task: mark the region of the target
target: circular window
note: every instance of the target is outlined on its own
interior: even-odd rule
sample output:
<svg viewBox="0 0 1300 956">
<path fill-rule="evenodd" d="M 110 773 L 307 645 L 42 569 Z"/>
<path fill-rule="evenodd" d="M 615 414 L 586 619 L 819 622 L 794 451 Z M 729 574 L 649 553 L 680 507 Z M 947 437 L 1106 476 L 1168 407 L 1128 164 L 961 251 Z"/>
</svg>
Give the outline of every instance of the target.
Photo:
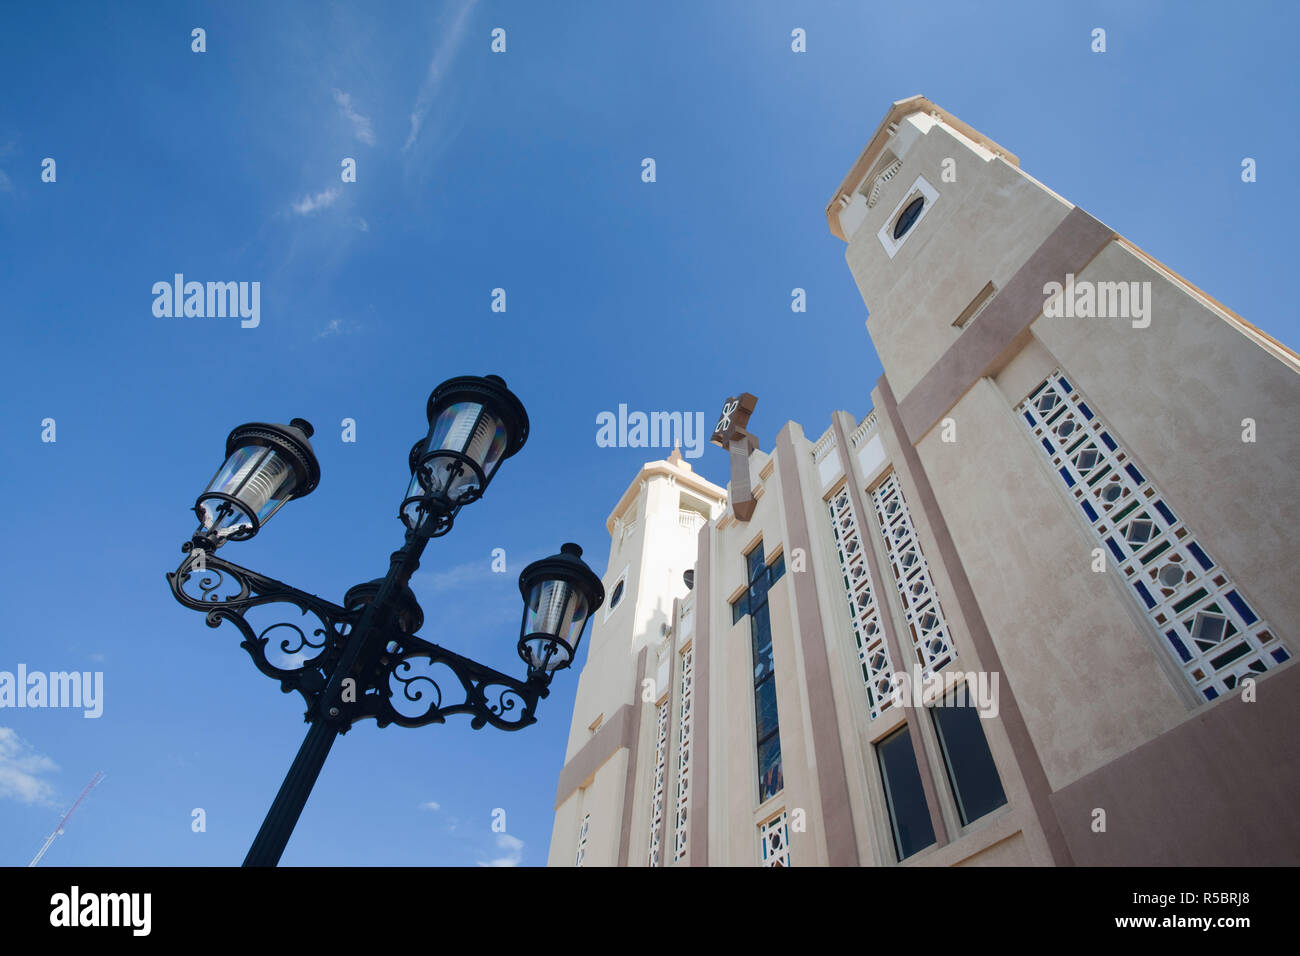
<svg viewBox="0 0 1300 956">
<path fill-rule="evenodd" d="M 612 610 L 619 604 L 624 592 L 624 581 L 620 580 L 616 585 L 611 595 L 609 608 Z"/>
<path fill-rule="evenodd" d="M 919 196 L 906 206 L 896 221 L 893 232 L 893 238 L 898 241 L 914 225 L 924 206 L 924 197 Z"/>
<path fill-rule="evenodd" d="M 1173 588 L 1183 581 L 1183 569 L 1176 564 L 1171 563 L 1160 569 L 1158 576 L 1160 582 L 1164 587 Z"/>
<path fill-rule="evenodd" d="M 1104 487 L 1101 492 L 1101 496 L 1106 502 L 1111 503 L 1115 502 L 1121 495 L 1122 491 L 1121 485 L 1117 482 L 1112 482 Z"/>
</svg>

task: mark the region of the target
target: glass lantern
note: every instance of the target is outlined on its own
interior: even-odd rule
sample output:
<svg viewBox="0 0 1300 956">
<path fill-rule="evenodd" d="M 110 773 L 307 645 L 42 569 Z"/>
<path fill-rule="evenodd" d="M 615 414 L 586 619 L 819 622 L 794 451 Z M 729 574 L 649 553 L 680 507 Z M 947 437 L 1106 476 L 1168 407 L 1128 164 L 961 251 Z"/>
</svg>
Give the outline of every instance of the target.
<svg viewBox="0 0 1300 956">
<path fill-rule="evenodd" d="M 304 497 L 317 487 L 320 476 L 319 465 L 309 440 L 315 429 L 305 419 L 294 418 L 289 425 L 256 423 L 242 425 L 232 431 L 227 439 L 227 458 L 196 502 L 194 509 L 200 523 L 199 533 L 214 539 L 218 545 L 226 540 L 243 540 L 254 536 L 270 517 L 291 499 Z"/>
<path fill-rule="evenodd" d="M 434 534 L 444 533 L 457 509 L 480 498 L 502 462 L 519 451 L 527 439 L 529 424 L 523 405 L 499 376 L 453 378 L 439 385 L 430 396 L 427 409 L 429 432 L 410 453 L 411 479 L 400 511 L 403 522 L 410 528 Z"/>
<path fill-rule="evenodd" d="M 524 604 L 518 651 L 528 667 L 530 677 L 539 674 L 549 676 L 554 671 L 570 666 L 577 652 L 587 621 L 604 602 L 604 590 L 599 578 L 581 559 L 582 550 L 577 544 L 567 543 L 561 547 L 561 553 L 532 563 L 520 574 L 519 585 Z"/>
</svg>

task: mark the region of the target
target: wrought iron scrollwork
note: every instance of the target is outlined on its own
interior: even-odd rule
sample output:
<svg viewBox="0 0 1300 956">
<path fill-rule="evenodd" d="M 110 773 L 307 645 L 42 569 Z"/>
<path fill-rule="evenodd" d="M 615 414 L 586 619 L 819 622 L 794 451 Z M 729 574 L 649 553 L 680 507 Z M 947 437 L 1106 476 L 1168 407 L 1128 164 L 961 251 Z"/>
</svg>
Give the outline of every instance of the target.
<svg viewBox="0 0 1300 956">
<path fill-rule="evenodd" d="M 174 596 L 184 606 L 205 612 L 207 625 L 214 628 L 229 620 L 244 636 L 241 644 L 261 672 L 279 681 L 283 692 L 298 691 L 308 704 L 309 713 L 334 674 L 349 640 L 362 640 L 366 635 L 354 634 L 363 617 L 365 606 L 347 609 L 230 562 L 192 544 L 185 545 L 186 557 L 168 579 Z M 383 628 L 363 646 L 377 648 L 362 655 L 350 669 L 354 692 L 330 703 L 329 716 L 343 733 L 357 720 L 374 718 L 381 727 L 391 723 L 411 727 L 444 722 L 449 715 L 469 714 L 474 730 L 489 724 L 502 730 L 517 730 L 536 722 L 536 704 L 550 692 L 545 675 L 523 682 L 397 629 L 391 616 L 366 629 Z M 268 605 L 289 605 L 309 620 L 279 620 L 265 625 L 249 620 L 249 613 Z M 280 667 L 268 657 L 268 648 L 298 660 L 295 667 Z"/>
<path fill-rule="evenodd" d="M 351 720 L 374 718 L 381 727 L 391 723 L 412 727 L 445 722 L 447 715 L 471 714 L 471 727 L 479 729 L 488 724 L 503 730 L 518 730 L 535 722 L 537 702 L 548 695 L 549 689 L 545 680 L 520 681 L 416 637 L 407 636 L 390 643 L 374 665 L 366 694 L 359 702 Z M 404 708 L 394 705 L 394 698 L 403 703 L 417 705 Z M 416 668 L 416 661 L 424 661 L 424 670 Z"/>
<path fill-rule="evenodd" d="M 310 707 L 327 682 L 326 678 L 359 614 L 223 559 L 187 543 L 186 555 L 177 570 L 167 575 L 173 595 L 184 606 L 204 612 L 207 625 L 216 628 L 224 621 L 232 622 L 244 637 L 241 646 L 247 651 L 258 670 L 279 681 L 283 692 L 299 691 Z M 249 611 L 271 605 L 287 605 L 295 608 L 306 621 L 284 620 L 264 625 L 248 620 Z M 268 646 L 283 658 L 296 659 L 296 666 L 283 668 L 268 658 Z"/>
</svg>

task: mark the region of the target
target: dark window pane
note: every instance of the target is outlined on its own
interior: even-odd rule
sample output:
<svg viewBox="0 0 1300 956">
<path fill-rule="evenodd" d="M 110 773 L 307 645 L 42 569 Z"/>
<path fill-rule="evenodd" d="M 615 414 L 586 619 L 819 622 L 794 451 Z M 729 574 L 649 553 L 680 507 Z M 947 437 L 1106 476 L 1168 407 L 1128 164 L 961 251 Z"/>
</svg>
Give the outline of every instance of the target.
<svg viewBox="0 0 1300 956">
<path fill-rule="evenodd" d="M 759 796 L 760 803 L 780 792 L 783 787 L 783 779 L 779 736 L 775 736 L 760 745 L 758 750 Z"/>
<path fill-rule="evenodd" d="M 769 609 L 766 603 L 752 612 L 751 621 L 751 628 L 754 656 L 756 666 L 762 657 L 770 660 L 772 652 L 772 641 Z"/>
<path fill-rule="evenodd" d="M 747 595 L 737 600 L 732 606 L 733 614 L 733 624 L 739 621 L 744 615 L 748 613 L 749 607 L 749 603 Z"/>
<path fill-rule="evenodd" d="M 755 692 L 757 739 L 761 740 L 767 737 L 778 729 L 777 701 L 775 687 L 775 678 L 769 675 L 766 679 L 757 684 Z"/>
<path fill-rule="evenodd" d="M 903 211 L 896 222 L 892 237 L 897 240 L 909 230 L 919 216 L 924 205 L 924 197 L 917 197 Z"/>
<path fill-rule="evenodd" d="M 942 705 L 931 708 L 952 789 L 956 798 L 963 826 L 1006 804 L 1006 797 L 976 709 L 968 704 L 958 707 L 950 694 Z"/>
<path fill-rule="evenodd" d="M 784 555 L 782 554 L 772 563 L 769 569 L 769 583 L 774 584 L 783 576 L 785 569 Z"/>
<path fill-rule="evenodd" d="M 897 857 L 900 861 L 935 843 L 935 837 L 908 729 L 905 726 L 877 744 L 876 749 L 892 825 Z"/>
<path fill-rule="evenodd" d="M 762 573 L 765 569 L 764 554 L 761 542 L 758 546 L 746 556 L 747 564 L 747 581 L 752 584 Z"/>
<path fill-rule="evenodd" d="M 769 640 L 766 644 L 754 646 L 754 680 L 756 684 L 772 673 L 774 667 L 771 642 Z"/>
</svg>

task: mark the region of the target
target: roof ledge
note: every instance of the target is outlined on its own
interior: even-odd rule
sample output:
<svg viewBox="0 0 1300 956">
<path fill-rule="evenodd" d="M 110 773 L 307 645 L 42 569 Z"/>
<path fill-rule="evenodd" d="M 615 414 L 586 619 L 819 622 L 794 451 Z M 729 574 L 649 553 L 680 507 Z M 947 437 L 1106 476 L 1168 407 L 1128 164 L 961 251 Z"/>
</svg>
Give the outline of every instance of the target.
<svg viewBox="0 0 1300 956">
<path fill-rule="evenodd" d="M 933 115 L 949 126 L 998 155 L 1018 168 L 1020 158 L 922 95 L 916 95 L 893 103 L 871 139 L 826 206 L 826 216 L 831 233 L 847 243 L 847 238 L 842 232 L 839 221 L 840 199 L 851 194 L 867 175 L 893 134 L 891 128 L 907 116 L 920 112 Z"/>
</svg>

